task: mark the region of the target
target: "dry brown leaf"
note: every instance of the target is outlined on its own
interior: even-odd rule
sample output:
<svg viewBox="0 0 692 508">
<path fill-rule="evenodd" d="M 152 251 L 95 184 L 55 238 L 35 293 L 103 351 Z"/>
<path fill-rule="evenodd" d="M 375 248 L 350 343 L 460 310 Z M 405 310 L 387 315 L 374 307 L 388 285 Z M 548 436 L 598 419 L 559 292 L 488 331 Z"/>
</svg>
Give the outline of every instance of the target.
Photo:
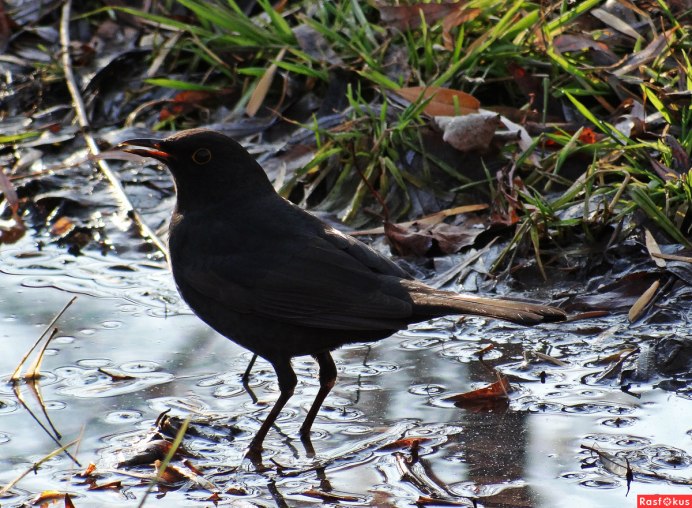
<svg viewBox="0 0 692 508">
<path fill-rule="evenodd" d="M 188 479 L 187 475 L 183 473 L 180 469 L 170 464 L 166 467 L 165 471 L 161 471 L 162 461 L 156 460 L 154 463 L 154 468 L 155 468 L 157 477 L 161 479 L 164 483 L 173 484 L 189 480 Z"/>
<path fill-rule="evenodd" d="M 456 90 L 432 86 L 430 87 L 416 86 L 418 87 L 408 87 L 395 90 L 396 94 L 413 103 L 420 99 L 426 100 L 432 98 L 425 107 L 423 112 L 431 116 L 449 116 L 466 115 L 478 112 L 481 103 L 475 98 L 469 94 Z"/>
<path fill-rule="evenodd" d="M 159 114 L 159 120 L 163 121 L 170 118 L 188 114 L 196 109 L 203 107 L 217 97 L 220 93 L 201 90 L 186 90 L 178 93 L 173 97 L 171 101 L 162 108 Z"/>
<path fill-rule="evenodd" d="M 20 240 L 26 234 L 26 227 L 21 218 L 18 216 L 9 221 L 0 220 L 0 244 L 13 244 Z"/>
<path fill-rule="evenodd" d="M 634 322 L 640 316 L 643 311 L 647 306 L 652 299 L 658 289 L 660 284 L 660 280 L 655 280 L 651 285 L 635 302 L 630 309 L 628 314 L 628 318 L 630 322 Z"/>
<path fill-rule="evenodd" d="M 376 5 L 379 11 L 382 24 L 401 30 L 408 30 L 420 27 L 424 18 L 426 23 L 430 25 L 443 18 L 451 12 L 459 9 L 460 2 L 454 3 L 422 3 L 410 5 L 387 6 L 383 5 Z"/>
<path fill-rule="evenodd" d="M 554 357 L 537 351 L 532 352 L 538 359 L 543 360 L 558 366 L 565 366 L 569 365 L 569 363 L 558 359 Z"/>
<path fill-rule="evenodd" d="M 469 501 L 458 501 L 442 499 L 426 496 L 419 496 L 415 504 L 421 506 L 427 505 L 438 506 L 459 506 L 468 507 L 475 506 Z"/>
<path fill-rule="evenodd" d="M 117 464 L 119 468 L 156 463 L 154 462 L 164 459 L 170 450 L 171 446 L 171 442 L 161 439 L 157 439 L 146 443 L 146 446 L 142 449 L 138 450 L 134 456 Z"/>
<path fill-rule="evenodd" d="M 85 478 L 89 477 L 94 473 L 96 469 L 96 465 L 93 463 L 89 463 L 85 470 L 75 475 L 76 476 L 83 478 Z"/>
<path fill-rule="evenodd" d="M 285 54 L 287 48 L 282 48 L 275 60 L 267 69 L 255 88 L 250 98 L 246 107 L 246 114 L 250 117 L 254 117 L 257 112 L 263 103 L 266 97 L 278 68 L 277 62 L 280 62 Z"/>
<path fill-rule="evenodd" d="M 583 312 L 569 316 L 565 321 L 568 322 L 578 321 L 596 318 L 606 316 L 610 314 L 610 312 L 605 310 L 598 310 L 594 311 L 589 311 Z"/>
<path fill-rule="evenodd" d="M 472 205 L 464 205 L 447 209 L 428 215 L 416 220 L 412 221 L 397 223 L 393 225 L 403 228 L 408 228 L 415 224 L 423 224 L 431 226 L 438 223 L 442 222 L 445 218 L 461 214 L 484 210 L 488 208 L 488 204 L 476 204 Z M 350 234 L 354 236 L 365 235 L 385 234 L 384 226 L 370 229 L 351 232 Z"/>
<path fill-rule="evenodd" d="M 122 482 L 119 480 L 113 481 L 100 485 L 94 484 L 91 485 L 86 489 L 91 491 L 96 490 L 96 491 L 103 490 L 120 490 L 122 487 Z"/>
<path fill-rule="evenodd" d="M 508 399 L 508 394 L 512 389 L 510 384 L 506 376 L 500 375 L 499 380 L 487 386 L 468 392 L 452 395 L 443 399 L 445 401 L 457 403 L 472 402 L 482 402 L 490 400 L 504 399 Z"/>
<path fill-rule="evenodd" d="M 405 449 L 409 449 L 431 440 L 429 438 L 421 437 L 405 437 L 407 438 L 402 438 L 395 441 L 382 446 L 379 450 L 386 451 Z"/>
<path fill-rule="evenodd" d="M 657 256 L 661 254 L 661 251 L 656 241 L 653 236 L 649 230 L 645 228 L 644 232 L 645 236 L 645 243 L 650 256 L 651 256 L 656 265 L 661 268 L 666 268 L 666 262 L 664 259 Z"/>
<path fill-rule="evenodd" d="M 402 227 L 389 223 L 385 223 L 385 232 L 387 239 L 395 252 L 402 256 L 412 255 L 420 257 L 427 255 L 452 254 L 458 252 L 463 248 L 472 245 L 478 236 L 487 229 L 484 225 L 475 220 L 470 220 L 461 224 L 433 223 L 432 225 L 424 223 L 414 223 L 407 227 Z"/>
<path fill-rule="evenodd" d="M 617 60 L 617 57 L 608 46 L 608 45 L 602 42 L 593 40 L 592 38 L 584 35 L 574 34 L 561 34 L 553 40 L 552 47 L 560 54 L 567 52 L 581 52 L 586 50 L 590 50 L 603 53 L 607 55 L 609 59 Z"/>
<path fill-rule="evenodd" d="M 658 258 L 675 261 L 679 261 L 683 262 L 692 263 L 692 257 L 687 256 L 683 256 L 671 254 L 664 254 L 660 253 L 656 254 L 655 253 L 651 255 L 655 258 Z"/>
<path fill-rule="evenodd" d="M 385 234 L 393 250 L 400 256 L 407 256 L 412 255 L 418 257 L 423 257 L 432 248 L 433 242 L 433 238 L 429 231 L 417 231 L 402 228 L 394 224 L 386 222 L 384 226 Z"/>
<path fill-rule="evenodd" d="M 638 349 L 631 346 L 631 348 L 625 348 L 621 350 L 615 352 L 604 357 L 599 358 L 593 361 L 594 364 L 609 364 L 613 362 L 621 360 L 623 356 L 627 355 Z"/>
<path fill-rule="evenodd" d="M 51 234 L 59 237 L 63 237 L 71 232 L 76 226 L 70 218 L 66 216 L 62 216 L 53 223 L 51 230 Z"/>
<path fill-rule="evenodd" d="M 36 505 L 47 506 L 65 498 L 66 493 L 53 490 L 46 490 L 37 495 L 31 502 L 32 505 Z"/>
<path fill-rule="evenodd" d="M 454 49 L 455 43 L 450 33 L 452 29 L 466 22 L 474 19 L 482 13 L 482 10 L 478 8 L 466 8 L 465 6 L 453 11 L 443 18 L 443 33 L 442 35 L 444 48 L 452 52 Z"/>
<path fill-rule="evenodd" d="M 345 494 L 341 494 L 330 492 L 326 492 L 315 489 L 309 489 L 301 493 L 304 495 L 310 497 L 316 498 L 326 502 L 357 502 L 362 500 L 359 497 Z"/>
<path fill-rule="evenodd" d="M 121 372 L 117 372 L 98 367 L 97 371 L 102 373 L 109 377 L 113 381 L 121 381 L 137 379 L 135 377 L 128 374 L 125 374 Z"/>
</svg>

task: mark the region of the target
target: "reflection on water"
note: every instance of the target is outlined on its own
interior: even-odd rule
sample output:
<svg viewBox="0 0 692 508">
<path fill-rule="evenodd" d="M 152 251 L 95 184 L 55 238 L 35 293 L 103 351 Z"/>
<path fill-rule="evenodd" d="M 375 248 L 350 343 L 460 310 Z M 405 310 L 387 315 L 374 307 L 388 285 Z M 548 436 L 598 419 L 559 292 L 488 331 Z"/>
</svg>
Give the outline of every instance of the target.
<svg viewBox="0 0 692 508">
<path fill-rule="evenodd" d="M 239 382 L 250 355 L 205 327 L 180 303 L 166 268 L 155 263 L 88 256 L 73 257 L 56 251 L 33 252 L 29 243 L 0 251 L 0 342 L 0 375 L 6 381 L 21 357 L 73 293 L 82 296 L 58 323 L 59 331 L 44 362 L 39 392 L 63 444 L 80 437 L 77 458 L 83 466 L 94 461 L 103 474 L 98 483 L 121 479 L 122 489 L 91 491 L 72 474 L 80 469 L 64 454 L 56 455 L 18 483 L 0 502 L 4 507 L 19 504 L 48 489 L 70 492 L 76 506 L 130 506 L 145 492 L 138 480 L 111 471 L 145 441 L 158 414 L 170 408 L 172 417 L 192 415 L 198 434 L 184 443 L 193 463 L 220 490 L 222 500 L 238 499 L 264 506 L 321 504 L 314 492 L 330 492 L 344 504 L 364 506 L 414 506 L 421 496 L 454 500 L 477 499 L 482 506 L 634 506 L 637 492 L 689 492 L 689 488 L 659 481 L 635 482 L 627 499 L 625 480 L 603 469 L 581 444 L 627 455 L 641 467 L 689 478 L 692 474 L 692 402 L 682 394 L 672 394 L 644 384 L 631 388 L 637 396 L 622 392 L 615 383 L 595 380 L 596 359 L 625 342 L 636 343 L 638 337 L 616 317 L 587 323 L 552 324 L 536 330 L 471 318 L 461 327 L 453 318 L 426 323 L 372 346 L 354 345 L 335 352 L 340 379 L 316 420 L 312 442 L 316 457 L 297 438 L 297 431 L 318 387 L 315 363 L 308 357 L 293 362 L 300 381 L 296 394 L 267 438 L 264 462 L 269 471 L 254 471 L 246 464 L 238 470 L 245 448 L 279 391 L 269 364 L 257 362 L 249 384 L 259 400 L 255 403 Z M 9 384 L 0 385 L 0 485 L 5 485 L 57 447 L 16 398 Z M 441 399 L 495 381 L 476 353 L 492 342 L 497 346 L 483 357 L 487 364 L 500 366 L 517 388 L 510 403 L 482 410 L 459 410 Z M 208 490 L 187 487 L 147 501 L 168 506 L 207 506 Z M 526 361 L 525 349 L 535 349 L 565 361 L 566 365 Z M 25 404 L 40 418 L 40 403 L 25 385 L 21 391 Z M 415 446 L 391 444 L 405 437 L 420 438 Z"/>
</svg>

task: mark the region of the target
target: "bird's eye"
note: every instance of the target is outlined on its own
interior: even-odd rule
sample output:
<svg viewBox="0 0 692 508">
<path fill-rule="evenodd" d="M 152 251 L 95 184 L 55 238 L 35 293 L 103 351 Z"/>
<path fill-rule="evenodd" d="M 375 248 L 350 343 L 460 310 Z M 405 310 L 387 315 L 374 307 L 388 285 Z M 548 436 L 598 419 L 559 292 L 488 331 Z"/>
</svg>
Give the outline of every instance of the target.
<svg viewBox="0 0 692 508">
<path fill-rule="evenodd" d="M 212 156 L 210 151 L 206 148 L 200 148 L 193 153 L 192 158 L 193 162 L 199 165 L 202 165 L 207 163 L 211 160 Z"/>
</svg>

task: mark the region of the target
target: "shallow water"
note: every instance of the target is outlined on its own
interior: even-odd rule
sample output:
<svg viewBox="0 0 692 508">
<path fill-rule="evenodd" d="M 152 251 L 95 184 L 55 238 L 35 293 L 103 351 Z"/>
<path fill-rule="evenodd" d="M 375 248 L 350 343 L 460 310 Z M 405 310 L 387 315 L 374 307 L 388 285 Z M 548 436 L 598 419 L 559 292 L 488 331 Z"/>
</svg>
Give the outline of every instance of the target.
<svg viewBox="0 0 692 508">
<path fill-rule="evenodd" d="M 626 455 L 637 467 L 684 479 L 692 479 L 692 397 L 689 391 L 667 392 L 648 382 L 632 386 L 628 395 L 613 381 L 596 381 L 605 368 L 595 361 L 623 347 L 660 336 L 688 333 L 683 322 L 657 325 L 656 329 L 627 325 L 624 315 L 530 329 L 473 318 L 462 323 L 450 318 L 424 323 L 372 346 L 354 345 L 334 353 L 340 379 L 316 420 L 312 440 L 316 455 L 311 457 L 296 434 L 317 387 L 315 364 L 308 357 L 293 360 L 300 381 L 295 395 L 268 436 L 264 458 L 265 470 L 257 471 L 247 462 L 241 464 L 244 450 L 278 392 L 273 372 L 262 360 L 255 366 L 250 384 L 260 403 L 255 403 L 239 380 L 251 355 L 206 327 L 180 303 L 167 270 L 161 262 L 92 255 L 72 256 L 53 246 L 37 252 L 30 239 L 0 250 L 0 340 L 3 346 L 0 370 L 0 485 L 5 485 L 58 447 L 19 401 L 7 380 L 21 358 L 64 304 L 76 293 L 79 298 L 57 323 L 59 331 L 49 347 L 38 386 L 48 415 L 65 443 L 79 438 L 79 447 L 69 449 L 82 466 L 60 453 L 20 481 L 0 502 L 4 506 L 19 506 L 46 489 L 69 492 L 76 506 L 134 506 L 143 496 L 147 485 L 124 473 L 151 474 L 149 465 L 113 470 L 150 436 L 154 420 L 163 410 L 184 418 L 190 413 L 205 437 L 185 439 L 192 462 L 219 491 L 221 505 L 296 506 L 338 503 L 309 496 L 310 488 L 340 496 L 341 504 L 360 506 L 413 506 L 422 495 L 464 503 L 475 497 L 480 506 L 635 506 L 637 493 L 690 493 L 690 487 L 636 475 L 628 496 L 625 479 L 607 471 L 584 445 Z M 487 364 L 499 366 L 515 387 L 508 405 L 462 410 L 442 399 L 495 381 L 475 353 L 490 343 L 496 346 L 484 356 Z M 176 506 L 210 506 L 211 491 L 189 482 L 160 498 L 149 496 L 147 505 Z M 101 473 L 97 485 L 121 479 L 120 489 L 89 490 L 83 479 L 73 476 L 92 461 Z M 21 384 L 19 393 L 44 425 L 48 424 L 29 386 Z M 525 350 L 535 350 L 563 360 L 567 365 L 524 361 Z M 416 455 L 406 444 L 391 445 L 404 437 L 423 437 Z"/>
</svg>

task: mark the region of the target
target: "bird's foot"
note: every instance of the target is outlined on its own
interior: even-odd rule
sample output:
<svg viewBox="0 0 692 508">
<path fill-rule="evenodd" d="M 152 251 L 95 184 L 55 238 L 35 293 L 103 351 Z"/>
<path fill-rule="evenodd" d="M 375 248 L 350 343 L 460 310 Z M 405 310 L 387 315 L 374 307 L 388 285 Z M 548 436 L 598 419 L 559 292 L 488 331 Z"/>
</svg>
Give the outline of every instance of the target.
<svg viewBox="0 0 692 508">
<path fill-rule="evenodd" d="M 316 455 L 314 447 L 311 440 L 309 429 L 305 434 L 301 428 L 300 435 L 301 443 L 303 444 L 306 454 L 307 458 L 312 458 Z"/>
<path fill-rule="evenodd" d="M 247 459 L 258 469 L 262 467 L 262 449 L 263 451 L 262 445 L 258 446 L 253 443 L 252 442 L 245 454 L 245 459 Z"/>
</svg>

